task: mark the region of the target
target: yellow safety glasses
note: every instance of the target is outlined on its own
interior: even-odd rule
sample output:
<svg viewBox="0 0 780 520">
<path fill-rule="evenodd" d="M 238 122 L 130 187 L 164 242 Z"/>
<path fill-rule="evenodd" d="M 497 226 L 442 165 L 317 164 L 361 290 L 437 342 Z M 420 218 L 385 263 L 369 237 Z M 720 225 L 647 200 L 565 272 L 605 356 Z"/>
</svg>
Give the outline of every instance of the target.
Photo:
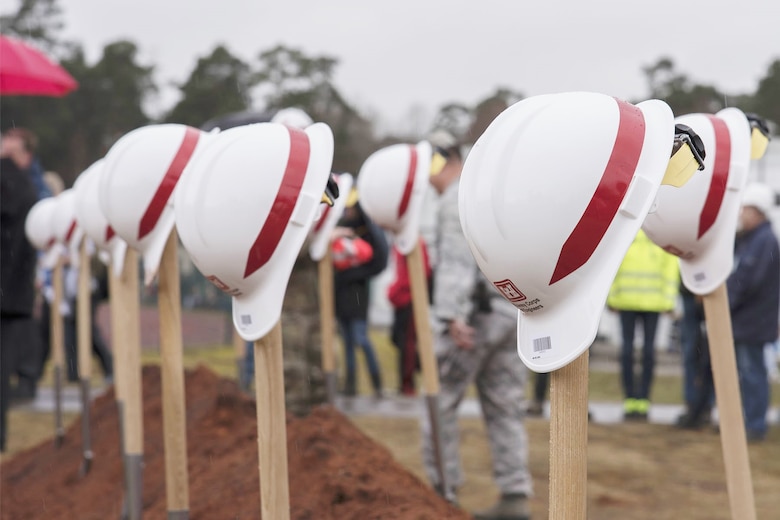
<svg viewBox="0 0 780 520">
<path fill-rule="evenodd" d="M 766 151 L 770 137 L 769 128 L 765 120 L 755 114 L 749 113 L 745 116 L 747 117 L 751 127 L 751 159 L 756 160 L 762 158 Z"/>
<path fill-rule="evenodd" d="M 443 169 L 446 164 L 450 154 L 445 149 L 438 147 L 434 147 L 433 154 L 431 159 L 430 170 L 429 169 L 430 176 L 435 176 L 439 174 Z"/>
<path fill-rule="evenodd" d="M 336 200 L 339 196 L 339 192 L 338 185 L 335 180 L 332 173 L 329 176 L 324 192 L 321 199 L 321 203 L 323 203 L 329 206 L 333 206 Z"/>
<path fill-rule="evenodd" d="M 704 159 L 706 154 L 702 140 L 691 128 L 686 125 L 680 124 L 675 124 L 675 134 L 672 152 L 666 171 L 661 183 L 663 185 L 670 185 L 676 187 L 680 187 L 686 184 L 695 172 L 704 168 Z"/>
</svg>

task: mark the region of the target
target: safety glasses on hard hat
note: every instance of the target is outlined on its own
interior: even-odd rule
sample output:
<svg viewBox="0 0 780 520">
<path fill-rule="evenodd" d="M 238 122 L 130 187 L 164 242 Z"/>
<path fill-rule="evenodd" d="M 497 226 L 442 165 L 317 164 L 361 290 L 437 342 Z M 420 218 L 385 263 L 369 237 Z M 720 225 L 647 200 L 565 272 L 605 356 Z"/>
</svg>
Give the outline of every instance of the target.
<svg viewBox="0 0 780 520">
<path fill-rule="evenodd" d="M 321 203 L 325 203 L 329 206 L 333 206 L 336 200 L 339 196 L 339 192 L 338 185 L 332 172 L 328 178 L 328 180 L 323 194 L 321 199 Z"/>
<path fill-rule="evenodd" d="M 450 153 L 442 147 L 437 146 L 433 148 L 433 152 L 431 160 L 430 171 L 430 176 L 435 176 L 439 174 L 443 169 L 447 162 L 450 157 Z"/>
<path fill-rule="evenodd" d="M 766 151 L 770 137 L 770 131 L 767 122 L 759 116 L 753 113 L 745 113 L 751 128 L 751 159 L 756 160 L 762 158 Z"/>
<path fill-rule="evenodd" d="M 662 180 L 662 184 L 680 187 L 686 183 L 696 171 L 704 169 L 704 160 L 706 153 L 702 139 L 689 126 L 682 124 L 675 124 L 675 134 L 671 156 L 664 176 Z"/>
</svg>

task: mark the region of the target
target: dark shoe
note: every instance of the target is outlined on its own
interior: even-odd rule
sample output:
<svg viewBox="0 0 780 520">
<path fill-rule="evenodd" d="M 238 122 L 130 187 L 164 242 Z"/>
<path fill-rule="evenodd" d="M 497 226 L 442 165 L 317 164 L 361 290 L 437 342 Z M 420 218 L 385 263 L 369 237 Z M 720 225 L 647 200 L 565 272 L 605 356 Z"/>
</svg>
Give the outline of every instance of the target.
<svg viewBox="0 0 780 520">
<path fill-rule="evenodd" d="M 528 405 L 526 412 L 529 416 L 542 416 L 544 412 L 543 402 L 535 400 Z"/>
<path fill-rule="evenodd" d="M 748 443 L 759 443 L 764 441 L 766 434 L 762 432 L 753 431 L 749 429 L 746 433 L 746 438 Z"/>
<path fill-rule="evenodd" d="M 530 510 L 528 506 L 528 501 L 526 496 L 521 494 L 504 494 L 495 505 L 488 509 L 474 513 L 474 520 L 530 520 Z"/>
<path fill-rule="evenodd" d="M 682 429 L 695 430 L 699 430 L 706 426 L 707 420 L 700 416 L 694 416 L 689 412 L 685 412 L 678 417 L 676 421 L 676 427 Z"/>
</svg>

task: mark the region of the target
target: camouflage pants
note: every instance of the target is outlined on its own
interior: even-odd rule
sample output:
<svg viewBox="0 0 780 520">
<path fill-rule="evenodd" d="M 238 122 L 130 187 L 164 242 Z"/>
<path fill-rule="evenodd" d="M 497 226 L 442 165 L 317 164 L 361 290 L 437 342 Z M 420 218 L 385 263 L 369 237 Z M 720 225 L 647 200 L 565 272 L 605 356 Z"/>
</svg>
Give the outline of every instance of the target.
<svg viewBox="0 0 780 520">
<path fill-rule="evenodd" d="M 470 350 L 461 349 L 455 345 L 447 333 L 436 336 L 435 346 L 441 385 L 439 400 L 441 419 L 442 448 L 448 487 L 456 490 L 463 482 L 459 453 L 458 407 L 469 385 L 475 382 L 491 448 L 493 476 L 502 493 L 522 493 L 530 497 L 532 490 L 532 483 L 528 465 L 528 438 L 524 423 L 524 394 L 527 370 L 518 356 L 516 348 L 516 317 L 494 312 L 489 314 L 478 314 L 475 320 L 476 346 Z M 438 482 L 428 417 L 426 413 L 422 421 L 423 457 L 428 477 L 435 486 Z"/>
</svg>

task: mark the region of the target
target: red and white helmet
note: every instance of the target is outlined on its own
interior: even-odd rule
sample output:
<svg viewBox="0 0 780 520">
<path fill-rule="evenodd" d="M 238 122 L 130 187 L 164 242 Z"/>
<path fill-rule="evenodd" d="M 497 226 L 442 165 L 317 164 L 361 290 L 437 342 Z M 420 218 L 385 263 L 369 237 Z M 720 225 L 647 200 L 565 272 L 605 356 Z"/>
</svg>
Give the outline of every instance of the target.
<svg viewBox="0 0 780 520">
<path fill-rule="evenodd" d="M 161 124 L 142 127 L 130 132 L 117 141 L 106 155 L 102 173 L 99 177 L 100 206 L 110 225 L 125 242 L 143 256 L 145 283 L 150 284 L 156 275 L 165 244 L 173 228 L 175 220 L 172 202 L 172 195 L 185 168 L 196 153 L 211 136 L 195 128 L 178 124 Z"/>
<path fill-rule="evenodd" d="M 332 242 L 333 265 L 336 270 L 343 270 L 362 265 L 370 261 L 373 257 L 373 248 L 367 241 L 359 237 L 340 237 Z"/>
<path fill-rule="evenodd" d="M 25 222 L 25 233 L 28 240 L 35 248 L 44 253 L 41 259 L 42 268 L 49 269 L 53 268 L 56 263 L 57 258 L 62 254 L 62 246 L 58 244 L 54 234 L 53 225 L 53 216 L 57 203 L 54 197 L 50 197 L 39 200 L 32 206 L 27 215 Z"/>
<path fill-rule="evenodd" d="M 381 149 L 371 154 L 362 165 L 357 180 L 357 186 L 361 205 L 366 214 L 381 227 L 393 234 L 395 245 L 402 254 L 409 254 L 417 243 L 423 204 L 430 174 L 432 154 L 432 147 L 426 140 L 415 144 L 396 144 Z"/>
<path fill-rule="evenodd" d="M 78 225 L 76 218 L 76 208 L 75 191 L 72 189 L 66 189 L 55 197 L 56 205 L 52 213 L 52 231 L 55 240 L 64 247 L 63 254 L 68 254 L 72 265 L 78 265 L 79 259 L 78 248 L 82 239 L 84 234 L 82 229 Z"/>
<path fill-rule="evenodd" d="M 518 349 L 522 361 L 535 372 L 549 372 L 570 363 L 587 349 L 595 336 L 609 289 L 623 258 L 650 207 L 667 168 L 675 134 L 672 110 L 662 101 L 652 100 L 633 105 L 603 94 L 578 92 L 537 96 L 520 101 L 502 112 L 478 139 L 465 162 L 459 186 L 459 209 L 462 228 L 480 269 L 506 299 L 519 308 Z"/>
<path fill-rule="evenodd" d="M 300 129 L 304 129 L 313 124 L 313 121 L 309 115 L 301 109 L 292 107 L 279 110 L 272 118 L 270 122 L 292 127 Z"/>
<path fill-rule="evenodd" d="M 310 238 L 309 253 L 312 260 L 317 261 L 321 260 L 324 256 L 329 246 L 331 234 L 336 226 L 344 211 L 348 197 L 353 184 L 353 176 L 347 173 L 334 176 L 337 184 L 340 196 L 335 200 L 332 206 L 325 206 L 316 220 L 310 233 Z"/>
<path fill-rule="evenodd" d="M 747 180 L 751 150 L 751 127 L 744 113 L 736 108 L 727 108 L 715 114 L 693 114 L 676 117 L 675 122 L 690 126 L 703 141 L 706 151 L 703 169 L 681 188 L 662 186 L 658 193 L 656 210 L 646 218 L 642 228 L 654 242 L 667 251 L 680 257 L 680 269 L 683 282 L 690 291 L 701 295 L 710 293 L 726 280 L 731 271 L 733 263 L 733 248 L 742 191 Z"/>
<path fill-rule="evenodd" d="M 105 162 L 103 158 L 94 163 L 78 176 L 73 188 L 75 192 L 75 205 L 76 219 L 79 226 L 96 247 L 101 257 L 107 254 L 117 275 L 122 272 L 127 243 L 119 237 L 110 226 L 100 207 L 99 199 L 100 195 L 99 185 Z"/>
<path fill-rule="evenodd" d="M 314 219 L 330 174 L 333 155 L 333 135 L 327 124 L 317 123 L 303 130 L 272 123 L 260 123 L 231 128 L 213 137 L 188 171 L 186 178 L 176 193 L 176 225 L 182 242 L 200 271 L 216 286 L 233 297 L 233 322 L 242 339 L 253 341 L 265 336 L 279 319 L 289 276 Z"/>
</svg>

